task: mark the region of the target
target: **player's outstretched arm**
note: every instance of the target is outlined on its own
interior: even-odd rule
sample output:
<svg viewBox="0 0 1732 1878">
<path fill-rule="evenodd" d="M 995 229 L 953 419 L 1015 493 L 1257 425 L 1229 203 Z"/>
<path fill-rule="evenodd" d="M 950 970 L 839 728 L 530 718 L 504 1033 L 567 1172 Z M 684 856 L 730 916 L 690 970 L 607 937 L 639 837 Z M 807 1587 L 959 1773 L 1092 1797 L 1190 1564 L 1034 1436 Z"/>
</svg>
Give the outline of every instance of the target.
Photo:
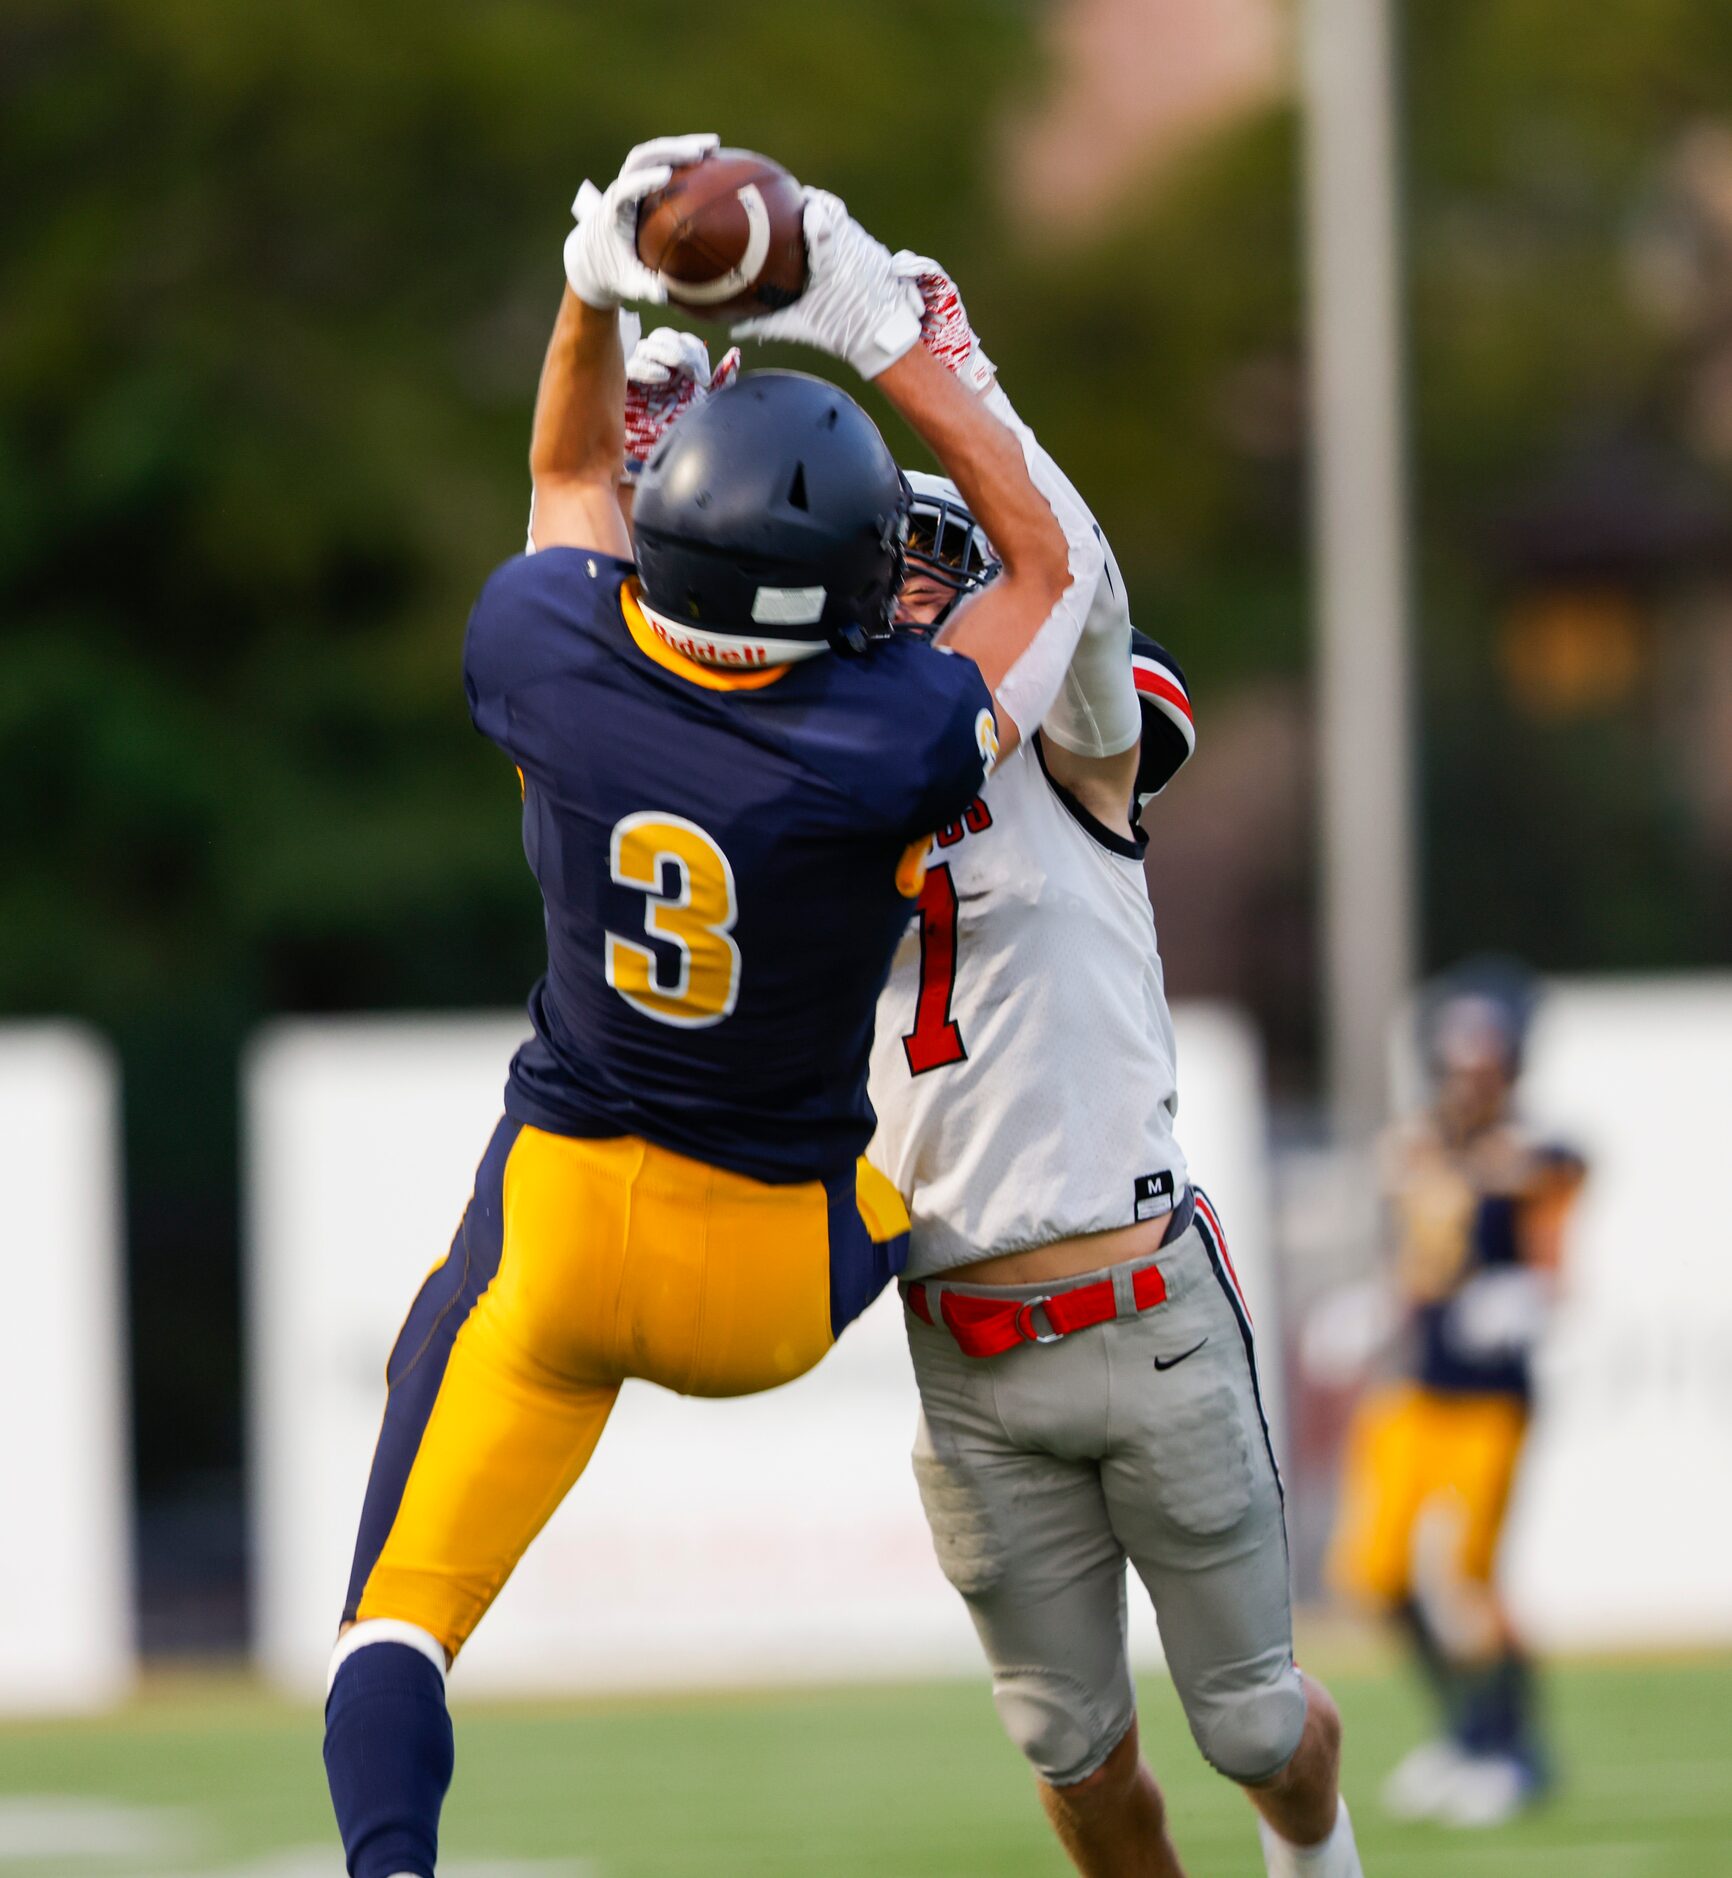
<svg viewBox="0 0 1732 1878">
<path fill-rule="evenodd" d="M 957 609 L 943 642 L 976 661 L 997 702 L 1001 753 L 1007 753 L 1024 730 L 1036 728 L 1052 693 L 1043 702 L 1017 685 L 1029 675 L 1023 663 L 1043 631 L 1065 610 L 1076 606 L 1070 544 L 1058 515 L 1031 478 L 1019 439 L 926 350 L 916 346 L 879 376 L 880 388 L 941 462 L 1003 561 L 1003 571 L 989 587 Z M 1076 633 L 1061 620 L 1058 633 L 1073 647 Z M 1065 657 L 1055 662 L 1052 689 L 1063 675 Z M 1085 567 L 1086 584 L 1092 589 L 1093 573 Z"/>
<path fill-rule="evenodd" d="M 714 134 L 663 138 L 634 148 L 605 192 L 585 182 L 573 205 L 575 224 L 563 247 L 567 286 L 543 368 L 532 431 L 531 461 L 534 495 L 530 537 L 532 547 L 570 546 L 630 558 L 630 541 L 616 495 L 625 467 L 625 360 L 619 308 L 627 299 L 661 304 L 667 298 L 664 283 L 638 260 L 635 247 L 636 210 L 643 197 L 667 181 L 674 165 L 695 160 L 717 145 Z"/>
<path fill-rule="evenodd" d="M 920 344 L 923 306 L 919 288 L 833 194 L 807 189 L 804 222 L 810 277 L 805 293 L 790 307 L 734 328 L 736 337 L 782 338 L 812 345 L 837 357 L 877 383 L 938 457 L 1001 556 L 1004 571 L 988 590 L 965 603 L 942 635 L 946 644 L 976 661 L 994 694 L 1001 753 L 1041 723 L 1057 694 L 1102 565 L 1102 550 L 1091 521 L 1060 478 L 1039 487 L 1025 427 L 1009 428 Z"/>
<path fill-rule="evenodd" d="M 1081 495 L 1016 413 L 973 329 L 956 284 L 937 261 L 904 250 L 893 257 L 894 271 L 917 288 L 922 300 L 921 344 L 1018 437 L 1032 478 L 1066 528 L 1068 542 L 1091 533 L 1100 551 L 1100 566 L 1067 667 L 1040 722 L 1045 760 L 1050 771 L 1107 827 L 1129 834 L 1129 810 L 1137 775 L 1141 717 L 1131 664 L 1131 626 L 1122 581 L 1106 541 Z M 1054 660 L 1042 661 L 1042 687 L 1051 682 Z M 1083 569 L 1073 560 L 1073 575 L 1080 581 Z"/>
<path fill-rule="evenodd" d="M 617 493 L 625 462 L 625 364 L 618 311 L 587 306 L 567 287 L 544 363 L 535 409 L 530 455 L 534 497 L 530 537 L 536 549 L 560 546 L 589 549 L 629 559 L 632 547 Z"/>
</svg>

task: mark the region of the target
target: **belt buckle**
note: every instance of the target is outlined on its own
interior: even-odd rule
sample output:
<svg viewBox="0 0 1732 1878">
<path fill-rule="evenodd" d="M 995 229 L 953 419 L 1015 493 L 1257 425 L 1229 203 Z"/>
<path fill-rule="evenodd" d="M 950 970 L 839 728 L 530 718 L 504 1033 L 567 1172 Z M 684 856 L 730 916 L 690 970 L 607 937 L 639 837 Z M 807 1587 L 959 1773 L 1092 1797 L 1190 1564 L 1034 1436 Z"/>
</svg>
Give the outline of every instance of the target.
<svg viewBox="0 0 1732 1878">
<path fill-rule="evenodd" d="M 1013 1318 L 1013 1326 L 1019 1339 L 1025 1342 L 1041 1345 L 1051 1344 L 1061 1340 L 1063 1333 L 1049 1329 L 1045 1334 L 1034 1327 L 1033 1312 L 1047 1306 L 1052 1301 L 1049 1295 L 1023 1301 L 1018 1307 Z"/>
</svg>

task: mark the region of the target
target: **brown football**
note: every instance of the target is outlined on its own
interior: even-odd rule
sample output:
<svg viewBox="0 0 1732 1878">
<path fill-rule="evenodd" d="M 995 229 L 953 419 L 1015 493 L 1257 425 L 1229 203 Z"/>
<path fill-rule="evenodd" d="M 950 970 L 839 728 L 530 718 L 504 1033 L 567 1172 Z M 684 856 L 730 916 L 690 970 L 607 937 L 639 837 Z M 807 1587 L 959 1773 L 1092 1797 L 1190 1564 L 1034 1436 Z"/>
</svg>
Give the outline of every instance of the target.
<svg viewBox="0 0 1732 1878">
<path fill-rule="evenodd" d="M 807 261 L 802 228 L 803 198 L 797 181 L 773 161 L 749 151 L 723 149 L 675 170 L 669 182 L 643 199 L 639 209 L 636 242 L 639 259 L 663 278 L 671 301 L 707 319 L 731 321 L 779 310 L 797 300 L 807 284 Z"/>
</svg>

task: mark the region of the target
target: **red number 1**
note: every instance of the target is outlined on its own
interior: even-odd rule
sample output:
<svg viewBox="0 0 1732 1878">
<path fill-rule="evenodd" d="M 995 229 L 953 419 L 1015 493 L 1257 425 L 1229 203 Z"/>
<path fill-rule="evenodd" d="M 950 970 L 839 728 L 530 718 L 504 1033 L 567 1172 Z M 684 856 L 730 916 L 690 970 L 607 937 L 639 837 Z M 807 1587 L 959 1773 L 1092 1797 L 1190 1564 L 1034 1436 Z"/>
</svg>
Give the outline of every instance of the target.
<svg viewBox="0 0 1732 1878">
<path fill-rule="evenodd" d="M 966 1059 L 967 1053 L 958 1027 L 950 1016 L 957 966 L 958 898 L 948 864 L 929 867 L 918 902 L 920 917 L 920 979 L 913 1030 L 902 1039 L 911 1075 L 916 1075 Z"/>
</svg>

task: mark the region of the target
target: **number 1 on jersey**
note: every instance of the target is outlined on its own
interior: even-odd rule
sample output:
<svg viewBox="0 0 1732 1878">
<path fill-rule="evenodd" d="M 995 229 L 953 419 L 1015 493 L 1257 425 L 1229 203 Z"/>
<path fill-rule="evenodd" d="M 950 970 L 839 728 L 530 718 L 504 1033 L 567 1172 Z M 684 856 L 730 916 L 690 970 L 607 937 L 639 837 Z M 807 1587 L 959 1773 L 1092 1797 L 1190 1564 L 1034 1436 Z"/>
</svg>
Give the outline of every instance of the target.
<svg viewBox="0 0 1732 1878">
<path fill-rule="evenodd" d="M 957 967 L 958 899 L 949 864 L 929 867 L 918 901 L 920 920 L 920 976 L 913 1029 L 902 1038 L 910 1073 L 915 1076 L 966 1059 L 967 1053 L 959 1028 L 950 1015 Z"/>
</svg>

